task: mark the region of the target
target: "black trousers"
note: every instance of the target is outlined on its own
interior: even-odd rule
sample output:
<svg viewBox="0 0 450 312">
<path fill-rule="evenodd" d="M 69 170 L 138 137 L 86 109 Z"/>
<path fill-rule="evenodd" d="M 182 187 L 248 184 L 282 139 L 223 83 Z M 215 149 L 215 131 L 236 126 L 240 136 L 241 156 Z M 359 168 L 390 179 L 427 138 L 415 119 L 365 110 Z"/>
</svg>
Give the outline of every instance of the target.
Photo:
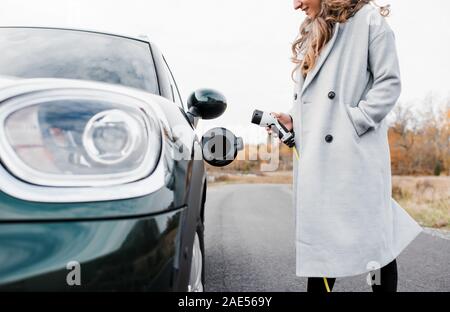
<svg viewBox="0 0 450 312">
<path fill-rule="evenodd" d="M 372 283 L 371 287 L 373 292 L 397 292 L 397 286 L 398 276 L 396 259 L 385 266 L 374 272 L 372 272 Z M 327 292 L 323 277 L 309 277 L 307 283 L 307 292 Z M 331 291 L 332 291 L 336 278 L 327 278 L 328 285 Z M 379 276 L 379 283 L 374 277 Z"/>
</svg>

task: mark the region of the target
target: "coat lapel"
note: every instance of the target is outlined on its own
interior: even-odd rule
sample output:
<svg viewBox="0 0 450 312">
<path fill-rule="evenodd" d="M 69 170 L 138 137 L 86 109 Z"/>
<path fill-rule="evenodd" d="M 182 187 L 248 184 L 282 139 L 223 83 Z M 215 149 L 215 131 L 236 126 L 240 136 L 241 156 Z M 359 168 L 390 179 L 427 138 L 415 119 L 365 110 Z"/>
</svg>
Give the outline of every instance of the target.
<svg viewBox="0 0 450 312">
<path fill-rule="evenodd" d="M 323 48 L 316 63 L 314 68 L 307 75 L 304 81 L 301 92 L 301 96 L 303 94 L 305 90 L 308 86 L 313 80 L 328 56 L 331 51 L 334 44 L 336 40 L 339 28 L 340 23 L 336 22 L 334 26 L 333 34 L 331 39 L 328 42 Z"/>
</svg>

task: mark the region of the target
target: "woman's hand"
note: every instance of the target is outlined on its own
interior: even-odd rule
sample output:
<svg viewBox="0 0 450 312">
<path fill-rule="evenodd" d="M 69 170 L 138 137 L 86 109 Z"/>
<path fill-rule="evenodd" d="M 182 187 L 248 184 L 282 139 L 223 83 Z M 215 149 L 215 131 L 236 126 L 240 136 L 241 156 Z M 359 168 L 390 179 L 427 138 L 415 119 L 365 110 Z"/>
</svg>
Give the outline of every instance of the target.
<svg viewBox="0 0 450 312">
<path fill-rule="evenodd" d="M 277 120 L 281 123 L 290 131 L 292 131 L 293 127 L 293 126 L 290 115 L 285 113 L 279 112 L 281 113 L 271 112 L 271 116 L 272 115 L 277 118 Z M 272 131 L 270 127 L 266 127 L 267 132 L 271 135 Z"/>
</svg>

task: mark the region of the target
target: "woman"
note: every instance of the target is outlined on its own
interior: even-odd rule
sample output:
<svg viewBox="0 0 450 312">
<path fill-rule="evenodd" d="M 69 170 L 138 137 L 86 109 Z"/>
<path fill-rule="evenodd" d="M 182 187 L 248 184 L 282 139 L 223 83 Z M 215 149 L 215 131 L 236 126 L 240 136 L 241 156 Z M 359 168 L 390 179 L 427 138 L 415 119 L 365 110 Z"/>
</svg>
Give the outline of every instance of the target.
<svg viewBox="0 0 450 312">
<path fill-rule="evenodd" d="M 396 257 L 423 229 L 405 212 L 391 196 L 391 172 L 386 117 L 396 103 L 401 91 L 401 81 L 394 34 L 384 17 L 387 12 L 386 7 L 380 9 L 371 0 L 294 0 L 294 9 L 304 11 L 307 16 L 300 27 L 300 33 L 292 48 L 295 67 L 295 89 L 293 106 L 289 113 L 272 113 L 294 133 L 299 157 L 294 156 L 294 203 L 296 211 L 296 276 L 308 277 L 308 291 L 331 291 L 336 277 L 352 276 L 372 272 L 367 281 L 372 285 L 373 291 L 397 291 L 397 274 Z"/>
</svg>

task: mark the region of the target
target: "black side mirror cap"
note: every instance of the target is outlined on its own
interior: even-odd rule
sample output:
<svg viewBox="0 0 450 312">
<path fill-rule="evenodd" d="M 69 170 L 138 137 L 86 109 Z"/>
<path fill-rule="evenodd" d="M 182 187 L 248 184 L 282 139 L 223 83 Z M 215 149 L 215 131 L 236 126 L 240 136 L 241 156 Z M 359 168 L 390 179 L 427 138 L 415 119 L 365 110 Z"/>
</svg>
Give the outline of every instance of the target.
<svg viewBox="0 0 450 312">
<path fill-rule="evenodd" d="M 188 110 L 187 114 L 192 124 L 196 126 L 199 118 L 207 120 L 216 118 L 222 115 L 225 111 L 227 107 L 227 102 L 225 96 L 218 91 L 211 89 L 198 89 L 190 94 L 187 101 Z"/>
</svg>

